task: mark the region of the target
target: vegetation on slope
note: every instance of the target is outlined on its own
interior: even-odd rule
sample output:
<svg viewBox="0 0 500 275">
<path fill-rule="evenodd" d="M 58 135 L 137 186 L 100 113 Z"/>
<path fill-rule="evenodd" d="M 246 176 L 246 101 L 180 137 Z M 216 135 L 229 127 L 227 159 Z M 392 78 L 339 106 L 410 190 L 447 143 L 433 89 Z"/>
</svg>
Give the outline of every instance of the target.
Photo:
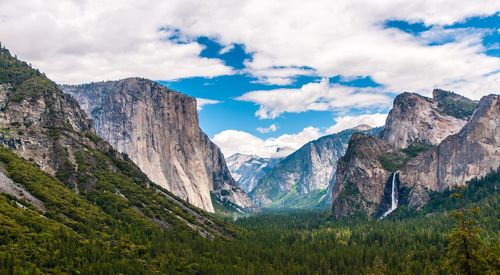
<svg viewBox="0 0 500 275">
<path fill-rule="evenodd" d="M 379 155 L 378 159 L 380 163 L 384 169 L 390 172 L 394 172 L 398 170 L 402 167 L 411 159 L 417 156 L 422 152 L 426 151 L 432 148 L 432 146 L 416 143 L 418 144 L 412 144 L 406 148 L 393 152 L 385 154 Z"/>
<path fill-rule="evenodd" d="M 478 103 L 465 97 L 459 95 L 454 93 L 440 90 L 436 90 L 434 94 L 435 94 L 435 98 L 438 102 L 438 108 L 445 114 L 459 118 L 464 119 L 470 117 L 476 108 Z"/>
<path fill-rule="evenodd" d="M 440 273 L 445 274 L 455 267 L 449 260 L 452 255 L 447 254 L 450 235 L 454 222 L 450 211 L 460 205 L 446 194 L 435 194 L 431 204 L 421 212 L 403 208 L 388 220 L 332 220 L 329 213 L 320 211 L 270 212 L 256 216 L 240 219 L 235 223 L 241 228 L 232 241 L 217 236 L 215 240 L 209 240 L 171 220 L 171 224 L 165 227 L 143 217 L 149 211 L 160 215 L 163 211 L 142 206 L 143 211 L 137 211 L 127 205 L 137 202 L 132 193 L 141 191 L 127 184 L 119 190 L 127 199 L 113 192 L 110 186 L 118 185 L 117 181 L 128 181 L 122 176 L 102 175 L 110 178 L 103 188 L 88 195 L 77 195 L 59 182 L 7 150 L 0 149 L 0 162 L 5 168 L 7 174 L 43 201 L 49 212 L 43 216 L 31 207 L 24 209 L 18 206 L 11 197 L 0 195 L 0 273 L 53 273 L 78 271 L 83 274 L 184 273 L 229 274 L 306 274 L 314 273 L 329 274 L 368 274 L 380 269 L 387 274 L 409 273 L 414 274 Z M 482 180 L 473 181 L 468 189 L 462 190 L 466 208 L 480 207 L 477 223 L 483 228 L 480 235 L 482 242 L 477 252 L 481 260 L 483 271 L 494 270 L 498 267 L 500 221 L 498 221 L 500 172 L 496 171 Z"/>
</svg>

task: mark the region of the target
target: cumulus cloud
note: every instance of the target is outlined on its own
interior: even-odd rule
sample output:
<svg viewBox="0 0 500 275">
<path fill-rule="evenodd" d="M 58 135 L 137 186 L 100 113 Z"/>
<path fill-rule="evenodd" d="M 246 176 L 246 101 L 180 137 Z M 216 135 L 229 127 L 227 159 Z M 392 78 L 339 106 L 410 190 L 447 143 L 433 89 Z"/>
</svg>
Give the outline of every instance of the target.
<svg viewBox="0 0 500 275">
<path fill-rule="evenodd" d="M 168 24 L 161 10 L 169 10 L 169 1 L 159 2 L 153 1 L 66 1 L 46 0 L 48 1 L 0 1 L 0 18 L 2 18 L 0 32 L 1 42 L 21 58 L 31 63 L 57 82 L 70 84 L 94 81 L 120 79 L 133 76 L 142 77 L 158 80 L 171 80 L 194 76 L 209 77 L 232 74 L 233 70 L 225 65 L 221 59 L 205 58 L 199 56 L 204 47 L 188 37 L 182 37 L 182 33 L 163 27 Z M 176 35 L 178 39 L 168 39 Z"/>
<path fill-rule="evenodd" d="M 1 41 L 22 58 L 27 60 L 59 82 L 70 83 L 135 76 L 166 80 L 194 76 L 209 77 L 235 73 L 219 59 L 199 57 L 204 47 L 191 38 L 206 36 L 218 40 L 228 51 L 233 44 L 241 44 L 252 56 L 245 64 L 245 70 L 263 81 L 280 85 L 290 84 L 295 76 L 302 74 L 312 74 L 326 77 L 338 75 L 347 76 L 369 76 L 390 91 L 411 91 L 424 92 L 436 87 L 456 90 L 474 98 L 488 93 L 499 84 L 500 58 L 483 55 L 485 49 L 481 43 L 481 35 L 470 35 L 478 30 L 469 30 L 469 35 L 460 35 L 447 44 L 430 46 L 426 42 L 430 39 L 440 41 L 439 35 L 450 36 L 444 32 L 425 37 L 415 36 L 396 29 L 383 27 L 386 20 L 400 20 L 423 23 L 428 26 L 441 26 L 460 22 L 471 16 L 485 16 L 494 14 L 500 10 L 500 1 L 443 0 L 439 1 L 417 0 L 413 1 L 399 0 L 365 1 L 361 0 L 275 1 L 250 0 L 234 1 L 206 0 L 174 0 L 164 1 L 102 0 L 68 1 L 47 0 L 43 1 L 0 1 Z M 181 39 L 171 39 L 173 35 L 180 35 Z"/>
<path fill-rule="evenodd" d="M 330 84 L 327 78 L 323 78 L 320 82 L 309 83 L 304 85 L 298 89 L 281 89 L 257 91 L 251 91 L 237 98 L 239 100 L 253 102 L 261 106 L 255 114 L 260 118 L 275 118 L 281 114 L 287 112 L 299 113 L 312 110 L 317 111 L 323 111 L 342 110 L 350 108 L 383 108 L 391 105 L 391 97 L 374 88 L 356 88 Z"/>
<path fill-rule="evenodd" d="M 253 53 L 253 58 L 246 63 L 247 70 L 264 81 L 276 84 L 289 84 L 297 74 L 313 72 L 320 76 L 369 76 L 390 91 L 414 91 L 424 93 L 436 87 L 452 89 L 475 98 L 490 92 L 489 88 L 497 86 L 500 66 L 500 58 L 484 55 L 484 49 L 481 43 L 481 30 L 473 30 L 467 35 L 454 35 L 455 39 L 442 45 L 428 45 L 428 40 L 443 41 L 438 35 L 449 37 L 451 33 L 441 32 L 427 33 L 428 36 L 415 36 L 394 28 L 385 28 L 384 22 L 388 20 L 401 20 L 411 22 L 422 22 L 428 26 L 441 26 L 463 21 L 468 17 L 493 15 L 500 10 L 500 1 L 489 1 L 483 2 L 462 0 L 420 1 L 389 0 L 381 1 L 341 0 L 333 2 L 328 0 L 310 1 L 291 0 L 286 2 L 248 0 L 235 3 L 229 1 L 205 2 L 189 1 L 198 4 L 184 17 L 173 17 L 173 25 L 192 35 L 203 35 L 210 34 L 224 44 L 238 43 L 244 44 L 247 50 Z M 313 68 L 306 72 L 296 68 Z M 480 35 L 469 35 L 476 31 Z M 176 6 L 182 11 L 181 5 Z"/>
<path fill-rule="evenodd" d="M 256 128 L 257 131 L 264 134 L 265 133 L 275 132 L 278 128 L 275 124 L 272 124 L 268 127 L 260 127 Z"/>
<path fill-rule="evenodd" d="M 366 125 L 372 127 L 378 127 L 384 125 L 388 114 L 375 113 L 377 114 L 367 114 L 356 116 L 345 116 L 337 118 L 335 124 L 327 129 L 324 133 L 330 134 L 334 134 L 346 129 L 353 128 L 360 125 Z"/>
<path fill-rule="evenodd" d="M 309 126 L 305 128 L 300 132 L 293 134 L 286 134 L 276 137 L 266 139 L 262 139 L 244 131 L 228 130 L 223 131 L 215 135 L 212 139 L 221 149 L 226 157 L 230 156 L 236 153 L 249 154 L 254 154 L 263 157 L 283 157 L 298 149 L 308 142 L 329 134 L 333 134 L 341 131 L 361 125 L 367 125 L 372 127 L 376 127 L 384 125 L 387 114 L 375 113 L 377 114 L 365 114 L 357 116 L 345 116 L 337 118 L 335 124 L 322 132 L 319 128 Z M 278 148 L 285 148 L 280 152 L 276 152 Z"/>
<path fill-rule="evenodd" d="M 197 104 L 197 110 L 200 111 L 202 110 L 203 106 L 207 105 L 211 105 L 221 103 L 221 101 L 217 100 L 201 98 L 196 98 Z"/>
<path fill-rule="evenodd" d="M 212 141 L 216 143 L 219 146 L 226 157 L 230 156 L 236 153 L 249 154 L 255 154 L 264 157 L 275 157 L 277 149 L 287 147 L 291 148 L 295 150 L 299 148 L 309 141 L 319 138 L 322 134 L 318 128 L 312 127 L 306 127 L 301 132 L 294 134 L 285 134 L 275 138 L 262 139 L 244 131 L 230 130 L 225 130 L 213 136 Z M 292 151 L 288 150 L 286 151 L 289 153 Z"/>
</svg>

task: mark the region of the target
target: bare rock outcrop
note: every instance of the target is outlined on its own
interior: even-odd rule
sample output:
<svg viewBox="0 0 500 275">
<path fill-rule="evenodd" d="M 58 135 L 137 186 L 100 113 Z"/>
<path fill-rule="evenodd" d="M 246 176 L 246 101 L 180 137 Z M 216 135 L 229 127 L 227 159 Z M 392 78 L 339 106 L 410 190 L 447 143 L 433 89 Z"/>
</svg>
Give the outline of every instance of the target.
<svg viewBox="0 0 500 275">
<path fill-rule="evenodd" d="M 405 193 L 405 203 L 417 208 L 427 203 L 430 191 L 440 192 L 453 187 L 466 185 L 471 179 L 484 176 L 491 171 L 500 167 L 500 95 L 484 96 L 479 103 L 450 92 L 434 89 L 433 99 L 414 94 L 404 93 L 396 98 L 380 139 L 373 137 L 353 136 L 346 154 L 338 163 L 337 175 L 332 197 L 332 209 L 334 216 L 339 217 L 352 215 L 359 212 L 371 216 L 378 215 L 386 202 L 389 176 L 399 170 L 396 180 L 396 193 Z"/>
<path fill-rule="evenodd" d="M 138 78 L 131 78 L 123 80 L 95 83 L 73 86 L 62 86 L 63 91 L 76 99 L 82 108 L 95 122 L 96 133 L 120 152 L 125 153 L 154 182 L 192 204 L 210 212 L 214 212 L 210 192 L 214 193 L 221 201 L 228 200 L 242 208 L 252 208 L 252 203 L 243 191 L 237 187 L 227 167 L 221 151 L 199 128 L 196 100 L 192 97 L 176 92 L 149 80 Z"/>
<path fill-rule="evenodd" d="M 376 137 L 360 134 L 354 134 L 351 138 L 348 148 L 344 156 L 339 159 L 337 168 L 336 181 L 332 191 L 332 213 L 337 218 L 353 215 L 359 213 L 363 213 L 369 216 L 374 215 L 383 198 L 384 191 L 386 184 L 391 172 L 385 169 L 378 158 L 383 154 L 400 154 L 399 150 L 395 149 L 392 145 Z"/>
<path fill-rule="evenodd" d="M 474 106 L 474 102 L 453 93 L 440 90 L 434 90 L 434 96 L 432 99 L 413 93 L 403 93 L 395 98 L 393 108 L 389 114 L 381 138 L 399 148 L 405 148 L 413 144 L 417 144 L 437 145 L 448 136 L 459 132 L 461 128 L 465 125 L 467 117 L 461 113 L 454 114 L 456 110 L 461 108 L 453 108 L 457 103 L 466 102 Z"/>
<path fill-rule="evenodd" d="M 378 134 L 379 128 L 371 128 L 365 125 L 361 125 L 352 129 L 347 129 L 338 133 L 322 137 L 306 144 L 293 153 L 278 162 L 275 166 L 268 170 L 264 176 L 259 180 L 255 188 L 250 194 L 252 198 L 259 206 L 275 208 L 315 208 L 328 206 L 330 199 L 330 194 L 331 188 L 334 184 L 337 167 L 337 162 L 341 156 L 345 153 L 350 139 L 353 134 L 361 132 L 369 134 Z"/>
<path fill-rule="evenodd" d="M 477 108 L 470 119 L 460 132 L 447 138 L 436 147 L 411 160 L 402 170 L 400 176 L 402 183 L 412 189 L 419 187 L 410 197 L 410 205 L 421 206 L 426 201 L 419 198 L 424 190 L 442 191 L 451 187 L 464 185 L 473 178 L 484 176 L 491 171 L 500 167 L 500 95 L 489 95 L 481 99 Z"/>
</svg>

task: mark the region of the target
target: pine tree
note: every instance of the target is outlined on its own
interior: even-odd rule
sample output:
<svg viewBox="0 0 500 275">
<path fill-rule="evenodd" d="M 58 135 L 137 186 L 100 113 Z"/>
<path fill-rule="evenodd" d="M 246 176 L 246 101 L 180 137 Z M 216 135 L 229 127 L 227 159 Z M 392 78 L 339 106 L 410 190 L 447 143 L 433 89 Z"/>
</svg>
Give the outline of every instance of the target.
<svg viewBox="0 0 500 275">
<path fill-rule="evenodd" d="M 464 204 L 464 199 L 462 194 L 456 193 L 451 196 L 460 199 L 460 209 L 452 213 L 457 222 L 455 227 L 450 234 L 448 238 L 448 257 L 447 259 L 449 268 L 453 270 L 454 273 L 471 275 L 474 274 L 481 274 L 484 267 L 484 260 L 481 254 L 481 248 L 484 246 L 480 236 L 481 229 L 474 219 L 474 215 L 478 214 L 479 208 L 465 209 Z"/>
</svg>

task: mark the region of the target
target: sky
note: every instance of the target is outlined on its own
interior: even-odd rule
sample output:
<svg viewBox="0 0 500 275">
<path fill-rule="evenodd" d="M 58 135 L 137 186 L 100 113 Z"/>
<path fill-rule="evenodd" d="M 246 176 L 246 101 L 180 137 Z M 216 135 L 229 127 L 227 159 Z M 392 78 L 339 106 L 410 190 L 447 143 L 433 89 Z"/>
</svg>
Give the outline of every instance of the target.
<svg viewBox="0 0 500 275">
<path fill-rule="evenodd" d="M 55 0 L 0 0 L 0 42 L 20 58 L 27 61 L 58 83 L 75 84 L 137 76 L 152 79 L 170 88 L 197 98 L 200 126 L 223 151 L 227 157 L 235 153 L 255 154 L 265 157 L 273 157 L 277 147 L 298 148 L 307 142 L 361 124 L 382 126 L 395 96 L 403 92 L 414 92 L 429 96 L 434 88 L 451 90 L 473 99 L 492 93 L 500 93 L 500 1 L 469 0 L 401 1 L 319 0 L 315 1 L 215 0 L 118 1 L 94 0 L 67 1 Z"/>
</svg>

